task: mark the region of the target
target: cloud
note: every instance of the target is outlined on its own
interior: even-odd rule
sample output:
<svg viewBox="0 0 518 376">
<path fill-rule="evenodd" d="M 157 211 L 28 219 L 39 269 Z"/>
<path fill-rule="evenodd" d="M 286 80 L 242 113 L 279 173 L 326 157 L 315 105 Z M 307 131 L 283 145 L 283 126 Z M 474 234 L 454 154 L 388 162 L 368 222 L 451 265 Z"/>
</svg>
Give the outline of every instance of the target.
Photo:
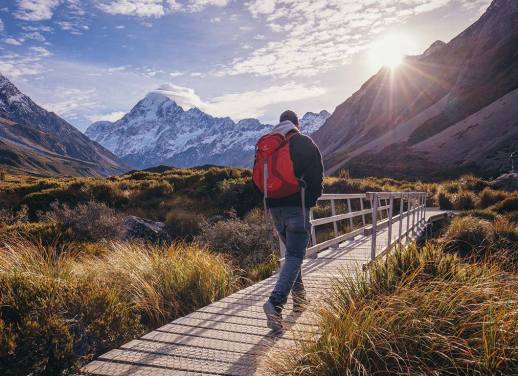
<svg viewBox="0 0 518 376">
<path fill-rule="evenodd" d="M 161 17 L 167 14 L 178 12 L 198 12 L 210 6 L 215 6 L 222 7 L 227 5 L 230 0 L 189 0 L 181 3 L 176 0 L 97 0 L 97 7 L 106 13 L 140 17 Z"/>
<path fill-rule="evenodd" d="M 259 117 L 265 114 L 266 110 L 269 106 L 281 103 L 286 103 L 320 96 L 326 93 L 326 89 L 316 86 L 306 86 L 293 82 L 285 84 L 262 89 L 221 95 L 205 101 L 198 96 L 193 89 L 172 84 L 165 84 L 160 86 L 155 92 L 168 96 L 185 109 L 196 107 L 214 116 L 229 116 L 236 120 L 253 117 Z"/>
<path fill-rule="evenodd" d="M 122 111 L 116 111 L 114 112 L 97 115 L 92 115 L 88 116 L 88 119 L 92 122 L 103 121 L 107 121 L 114 122 L 122 118 L 126 113 Z"/>
<path fill-rule="evenodd" d="M 51 19 L 53 15 L 53 10 L 62 2 L 59 0 L 20 0 L 17 5 L 18 5 L 18 10 L 13 14 L 16 18 L 27 21 L 39 21 L 44 20 Z"/>
<path fill-rule="evenodd" d="M 48 102 L 43 104 L 43 107 L 50 111 L 54 112 L 63 117 L 75 118 L 78 110 L 83 110 L 95 107 L 96 103 L 95 99 L 96 89 L 80 90 L 82 89 L 67 89 L 63 87 L 59 87 L 54 90 L 57 94 L 53 102 Z"/>
<path fill-rule="evenodd" d="M 0 55 L 0 72 L 9 77 L 15 77 L 30 76 L 40 74 L 46 70 L 42 64 L 42 60 L 52 55 L 52 53 L 43 47 L 30 47 L 24 54 L 10 53 Z"/>
<path fill-rule="evenodd" d="M 23 40 L 20 40 L 13 38 L 10 37 L 8 38 L 3 39 L 3 42 L 7 44 L 12 45 L 18 46 L 22 45 Z"/>
<path fill-rule="evenodd" d="M 0 32 L 4 31 L 4 29 L 5 27 L 3 22 L 1 18 L 0 21 Z"/>
<path fill-rule="evenodd" d="M 252 16 L 265 24 L 273 33 L 266 45 L 243 56 L 237 57 L 224 67 L 214 72 L 215 76 L 250 74 L 258 76 L 289 77 L 307 77 L 333 69 L 348 63 L 355 54 L 367 48 L 372 41 L 377 38 L 379 33 L 392 24 L 404 22 L 408 17 L 428 12 L 452 4 L 452 0 L 298 0 L 250 0 L 244 4 Z M 462 3 L 468 4 L 469 0 L 461 0 Z"/>
</svg>

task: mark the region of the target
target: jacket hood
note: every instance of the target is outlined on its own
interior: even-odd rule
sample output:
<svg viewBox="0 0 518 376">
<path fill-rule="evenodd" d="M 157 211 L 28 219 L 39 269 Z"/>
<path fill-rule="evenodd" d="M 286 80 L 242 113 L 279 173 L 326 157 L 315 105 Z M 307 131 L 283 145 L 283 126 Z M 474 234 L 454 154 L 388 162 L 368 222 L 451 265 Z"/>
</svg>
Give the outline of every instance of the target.
<svg viewBox="0 0 518 376">
<path fill-rule="evenodd" d="M 278 124 L 272 129 L 271 133 L 276 134 L 281 134 L 284 138 L 291 131 L 295 130 L 298 132 L 299 130 L 291 121 L 287 120 L 284 121 Z"/>
</svg>

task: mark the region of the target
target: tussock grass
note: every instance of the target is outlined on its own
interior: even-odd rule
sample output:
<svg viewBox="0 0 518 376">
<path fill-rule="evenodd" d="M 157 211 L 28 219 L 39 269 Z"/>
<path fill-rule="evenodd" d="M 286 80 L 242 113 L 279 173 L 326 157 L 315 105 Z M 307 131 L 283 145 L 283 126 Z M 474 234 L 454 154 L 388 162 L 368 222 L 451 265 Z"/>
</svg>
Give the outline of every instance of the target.
<svg viewBox="0 0 518 376">
<path fill-rule="evenodd" d="M 353 279 L 345 277 L 336 284 L 333 294 L 319 312 L 321 335 L 312 341 L 305 341 L 281 355 L 272 356 L 271 373 L 277 375 L 419 375 L 486 375 L 490 374 L 515 375 L 518 371 L 518 309 L 518 281 L 515 275 L 502 272 L 496 264 L 464 264 L 456 255 L 444 253 L 440 247 L 429 245 L 420 251 L 414 246 L 398 250 L 382 262 L 375 263 L 368 273 Z"/>
<path fill-rule="evenodd" d="M 57 375 L 68 369 L 69 371 L 95 356 L 179 316 L 184 315 L 200 307 L 229 294 L 235 287 L 235 279 L 229 266 L 223 258 L 196 244 L 176 243 L 165 249 L 136 243 L 110 243 L 100 257 L 84 256 L 73 243 L 68 250 L 45 247 L 26 240 L 15 240 L 3 244 L 0 248 L 0 375 L 39 374 Z"/>
</svg>

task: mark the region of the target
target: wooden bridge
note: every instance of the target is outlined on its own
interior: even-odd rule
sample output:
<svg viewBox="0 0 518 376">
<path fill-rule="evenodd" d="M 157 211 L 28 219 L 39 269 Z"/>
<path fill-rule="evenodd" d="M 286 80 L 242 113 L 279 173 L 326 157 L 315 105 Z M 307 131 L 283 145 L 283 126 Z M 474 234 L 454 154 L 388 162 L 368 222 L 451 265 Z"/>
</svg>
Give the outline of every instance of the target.
<svg viewBox="0 0 518 376">
<path fill-rule="evenodd" d="M 354 275 L 375 258 L 380 257 L 397 243 L 405 244 L 424 234 L 428 221 L 443 217 L 449 213 L 426 207 L 426 194 L 421 192 L 379 192 L 363 194 L 341 194 L 325 195 L 320 199 L 317 209 L 311 212 L 311 231 L 312 245 L 308 250 L 303 266 L 303 279 L 311 304 L 301 315 L 291 312 L 291 297 L 283 311 L 286 330 L 282 335 L 273 335 L 267 327 L 262 305 L 268 297 L 276 281 L 276 275 L 235 293 L 172 322 L 101 356 L 81 369 L 84 374 L 107 375 L 265 375 L 269 356 L 278 348 L 294 345 L 296 341 L 318 335 L 318 328 L 315 321 L 316 305 L 329 291 L 335 278 L 345 274 Z M 319 241 L 322 234 L 331 239 Z"/>
</svg>

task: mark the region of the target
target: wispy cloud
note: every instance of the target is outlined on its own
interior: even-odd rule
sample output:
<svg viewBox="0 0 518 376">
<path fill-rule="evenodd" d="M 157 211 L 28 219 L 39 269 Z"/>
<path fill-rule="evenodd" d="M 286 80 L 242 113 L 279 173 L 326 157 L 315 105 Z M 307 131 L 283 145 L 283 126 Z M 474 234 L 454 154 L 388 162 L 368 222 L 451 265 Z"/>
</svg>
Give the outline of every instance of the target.
<svg viewBox="0 0 518 376">
<path fill-rule="evenodd" d="M 184 2 L 180 2 L 176 0 L 98 0 L 97 7 L 106 13 L 142 17 L 161 17 L 167 14 L 178 12 L 198 12 L 210 6 L 218 6 L 220 7 L 228 5 L 229 0 L 189 0 Z"/>
<path fill-rule="evenodd" d="M 449 5 L 453 0 L 370 0 L 366 1 L 348 0 L 250 0 L 246 5 L 250 14 L 259 21 L 263 21 L 274 34 L 273 38 L 262 47 L 245 56 L 237 57 L 225 67 L 215 72 L 217 76 L 248 74 L 260 76 L 290 77 L 301 76 L 312 76 L 348 63 L 353 55 L 366 48 L 378 34 L 392 24 L 404 22 L 407 18 Z M 467 5 L 470 1 L 460 0 Z"/>
<path fill-rule="evenodd" d="M 3 42 L 10 45 L 18 46 L 22 45 L 23 41 L 24 40 L 19 40 L 15 38 L 10 37 L 8 38 L 3 39 Z"/>
<path fill-rule="evenodd" d="M 281 103 L 294 102 L 300 100 L 321 96 L 327 91 L 323 88 L 318 86 L 307 86 L 293 82 L 282 85 L 274 86 L 265 89 L 253 90 L 242 92 L 229 93 L 206 100 L 203 100 L 193 89 L 172 84 L 164 84 L 154 91 L 169 97 L 182 107 L 187 108 L 196 107 L 206 112 L 215 116 L 229 116 L 236 120 L 253 117 L 260 117 L 264 115 L 268 106 Z"/>
<path fill-rule="evenodd" d="M 92 115 L 88 116 L 88 117 L 91 122 L 103 121 L 107 121 L 114 122 L 122 118 L 125 114 L 125 112 L 121 111 L 116 111 L 109 113 L 96 115 Z"/>
</svg>

